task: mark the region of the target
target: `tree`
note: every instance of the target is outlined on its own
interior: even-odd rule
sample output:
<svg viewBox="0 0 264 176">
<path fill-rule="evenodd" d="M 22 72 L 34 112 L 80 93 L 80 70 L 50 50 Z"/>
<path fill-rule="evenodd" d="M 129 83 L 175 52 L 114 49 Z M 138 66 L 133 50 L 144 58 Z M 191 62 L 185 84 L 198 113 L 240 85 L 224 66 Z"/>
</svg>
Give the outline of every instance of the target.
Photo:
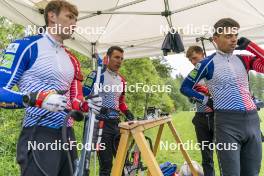
<svg viewBox="0 0 264 176">
<path fill-rule="evenodd" d="M 264 86 L 264 78 L 261 74 L 257 74 L 256 77 L 256 83 L 257 81 L 256 88 L 256 95 L 255 93 L 256 97 L 257 97 L 261 99 L 263 99 L 264 98 L 263 94 Z"/>
<path fill-rule="evenodd" d="M 151 88 L 154 85 L 159 87 L 162 91 L 165 85 L 163 80 L 162 80 L 153 63 L 149 58 L 143 58 L 139 59 L 131 59 L 125 60 L 123 66 L 120 71 L 126 78 L 128 88 L 127 95 L 127 101 L 130 108 L 137 116 L 142 116 L 144 113 L 146 94 L 149 93 L 152 95 L 149 98 L 148 105 L 158 107 L 164 111 L 171 112 L 173 109 L 173 103 L 171 99 L 166 92 L 155 92 L 151 92 L 147 87 Z M 132 85 L 138 88 L 138 90 L 133 89 Z"/>
<path fill-rule="evenodd" d="M 9 44 L 16 39 L 24 37 L 24 27 L 20 25 L 13 23 L 4 17 L 0 17 L 0 32 L 1 30 L 0 37 L 0 51 L 6 48 L 8 45 Z"/>
<path fill-rule="evenodd" d="M 169 78 L 171 77 L 171 73 L 173 68 L 169 65 L 164 57 L 163 58 L 159 57 L 160 58 L 153 59 L 152 62 L 156 70 L 160 77 L 160 78 L 165 79 Z"/>
<path fill-rule="evenodd" d="M 190 102 L 189 104 L 188 98 L 181 94 L 180 90 L 180 86 L 182 82 L 182 78 L 184 78 L 179 77 L 175 79 L 172 78 L 168 80 L 166 84 L 171 85 L 172 89 L 171 93 L 169 95 L 173 101 L 174 103 L 174 107 L 175 107 L 177 111 L 186 111 L 191 110 L 189 109 L 193 106 Z"/>
<path fill-rule="evenodd" d="M 257 98 L 264 99 L 264 79 L 263 74 L 255 73 L 257 72 L 250 72 L 249 76 L 250 90 L 253 96 L 253 93 Z"/>
</svg>

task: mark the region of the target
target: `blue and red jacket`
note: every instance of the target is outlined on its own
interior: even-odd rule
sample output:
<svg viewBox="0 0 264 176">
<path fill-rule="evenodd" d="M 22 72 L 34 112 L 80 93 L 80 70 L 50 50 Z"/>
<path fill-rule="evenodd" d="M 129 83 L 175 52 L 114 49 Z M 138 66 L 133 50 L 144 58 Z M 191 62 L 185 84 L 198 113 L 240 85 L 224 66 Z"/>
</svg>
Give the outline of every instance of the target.
<svg viewBox="0 0 264 176">
<path fill-rule="evenodd" d="M 239 55 L 228 54 L 218 51 L 210 56 L 209 56 L 196 65 L 196 66 L 189 74 L 184 81 L 180 89 L 181 93 L 205 105 L 208 101 L 208 97 L 195 91 L 193 88 L 201 79 L 204 79 L 207 86 L 213 98 L 214 106 L 215 111 L 249 111 L 256 110 L 256 107 L 251 97 L 249 88 L 248 73 L 250 70 L 254 70 L 260 73 L 264 73 L 264 50 L 259 47 L 255 43 L 251 42 L 246 49 L 246 50 L 250 52 L 255 56 L 247 55 Z"/>
<path fill-rule="evenodd" d="M 24 108 L 22 97 L 27 93 L 34 92 L 52 90 L 61 90 L 66 91 L 65 95 L 68 99 L 68 109 L 75 109 L 79 110 L 79 102 L 83 101 L 82 86 L 81 82 L 82 80 L 82 76 L 79 62 L 75 56 L 65 49 L 63 45 L 55 40 L 48 32 L 47 34 L 27 37 L 15 41 L 8 46 L 0 59 L 0 108 L 6 108 L 11 109 L 20 108 Z M 63 124 L 66 113 L 64 112 L 50 112 L 44 109 L 33 107 L 27 107 L 23 123 L 24 128 L 36 125 L 40 117 L 46 116 L 37 125 L 53 128 L 60 128 Z M 18 87 L 19 91 L 14 91 L 13 89 L 14 85 Z M 70 119 L 68 126 L 72 126 L 72 119 Z"/>
<path fill-rule="evenodd" d="M 108 109 L 108 113 L 106 114 L 100 114 L 100 117 L 106 119 L 115 119 L 119 118 L 120 114 L 120 112 L 124 113 L 124 112 L 129 109 L 125 101 L 125 90 L 126 82 L 123 76 L 108 69 L 103 69 L 100 79 L 100 84 L 98 88 L 100 87 L 99 92 L 99 96 L 102 97 L 102 107 Z M 89 74 L 89 75 L 85 81 L 83 89 L 84 96 L 88 96 L 92 94 L 95 87 L 96 75 L 97 73 L 94 71 Z"/>
</svg>

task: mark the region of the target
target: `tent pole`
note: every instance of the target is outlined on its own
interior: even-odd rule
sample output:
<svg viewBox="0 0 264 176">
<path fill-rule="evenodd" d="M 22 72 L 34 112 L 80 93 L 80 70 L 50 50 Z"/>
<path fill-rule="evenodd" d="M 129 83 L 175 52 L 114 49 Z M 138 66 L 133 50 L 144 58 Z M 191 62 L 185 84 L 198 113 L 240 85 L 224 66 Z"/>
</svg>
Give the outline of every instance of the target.
<svg viewBox="0 0 264 176">
<path fill-rule="evenodd" d="M 161 15 L 161 12 L 131 12 L 133 11 L 128 12 L 122 11 L 123 12 L 107 11 L 98 11 L 96 12 L 92 12 L 92 14 L 88 15 L 78 18 L 78 21 L 93 17 L 99 15 L 106 14 L 104 15 L 110 14 L 108 15 L 112 14 L 116 14 L 129 15 Z"/>
<path fill-rule="evenodd" d="M 83 19 L 90 18 L 94 16 L 101 15 L 101 14 L 105 14 L 105 12 L 109 12 L 113 11 L 126 7 L 137 4 L 138 3 L 140 3 L 145 1 L 147 0 L 135 0 L 135 1 L 124 4 L 108 9 L 100 11 L 80 11 L 80 13 L 89 13 L 89 15 L 86 15 L 78 19 L 78 21 Z"/>
<path fill-rule="evenodd" d="M 250 2 L 248 0 L 244 0 L 247 4 L 253 8 L 260 16 L 264 17 L 264 13 L 263 13 L 258 9 Z"/>
<path fill-rule="evenodd" d="M 96 49 L 96 44 L 94 41 L 92 44 L 91 42 L 92 48 L 92 60 L 93 66 L 93 70 L 95 70 L 96 64 L 95 66 L 96 60 L 96 55 L 95 57 Z"/>
<path fill-rule="evenodd" d="M 168 0 L 164 0 L 165 10 L 165 11 L 160 14 L 163 16 L 165 16 L 169 26 L 171 29 L 173 27 L 171 18 L 171 14 L 172 14 L 169 8 L 169 4 Z"/>
<path fill-rule="evenodd" d="M 201 41 L 204 53 L 205 57 L 207 57 L 207 56 L 204 43 L 204 39 L 201 38 Z"/>
<path fill-rule="evenodd" d="M 91 13 L 89 14 L 79 18 L 78 21 L 89 18 L 99 15 L 106 14 L 115 14 L 132 15 L 159 15 L 166 16 L 162 14 L 166 13 L 166 10 L 165 12 L 131 12 L 133 11 L 128 12 L 124 11 L 120 12 L 115 12 L 115 10 L 119 9 L 145 1 L 146 0 L 140 0 L 136 1 L 122 5 L 112 8 L 106 10 L 98 11 L 81 11 L 81 13 Z M 167 12 L 171 13 L 167 16 L 173 15 L 171 14 L 177 13 L 188 10 L 192 8 L 198 7 L 209 3 L 217 1 L 218 0 L 209 0 L 199 3 L 188 6 L 174 11 L 167 11 Z"/>
<path fill-rule="evenodd" d="M 24 17 L 28 22 L 34 25 L 36 23 L 33 22 L 18 10 L 10 4 L 5 0 L 3 0 L 3 3 L 8 7 L 6 8 L 10 8 L 12 11 L 12 9 L 17 13 Z"/>
<path fill-rule="evenodd" d="M 196 4 L 195 4 L 185 7 L 182 8 L 171 12 L 173 14 L 188 10 L 194 8 L 207 4 L 217 1 L 219 0 L 207 0 Z"/>
<path fill-rule="evenodd" d="M 107 11 L 112 11 L 120 9 L 126 7 L 139 3 L 146 1 L 147 0 L 135 0 L 135 1 L 123 4 L 115 7 L 103 10 L 102 11 L 102 12 Z M 95 14 L 99 11 L 94 11 L 80 10 L 79 13 L 86 13 L 90 14 L 95 13 Z"/>
<path fill-rule="evenodd" d="M 12 0 L 14 2 L 23 6 L 33 11 L 38 12 L 39 12 L 39 9 L 37 9 L 33 7 L 22 2 Z M 33 2 L 30 3 L 33 3 L 35 5 L 37 4 Z M 10 1 L 12 1 L 10 0 L 8 0 Z"/>
</svg>

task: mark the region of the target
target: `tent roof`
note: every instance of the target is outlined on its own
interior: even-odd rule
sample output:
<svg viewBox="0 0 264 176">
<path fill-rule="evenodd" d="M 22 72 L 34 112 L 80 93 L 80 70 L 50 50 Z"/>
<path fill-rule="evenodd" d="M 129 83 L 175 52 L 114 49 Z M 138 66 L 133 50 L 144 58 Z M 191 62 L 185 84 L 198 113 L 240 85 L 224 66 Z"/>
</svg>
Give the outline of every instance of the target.
<svg viewBox="0 0 264 176">
<path fill-rule="evenodd" d="M 162 55 L 161 47 L 165 34 L 166 30 L 162 30 L 169 26 L 165 16 L 160 15 L 165 9 L 164 2 L 168 2 L 170 11 L 172 12 L 171 19 L 171 23 L 180 33 L 183 38 L 183 44 L 187 47 L 196 43 L 195 38 L 205 35 L 202 33 L 189 33 L 192 28 L 201 31 L 202 27 L 208 28 L 221 18 L 230 17 L 236 20 L 240 23 L 241 27 L 240 35 L 246 36 L 260 44 L 264 44 L 264 0 L 258 0 L 188 0 L 184 1 L 180 0 L 90 0 L 70 0 L 70 2 L 76 5 L 79 9 L 80 13 L 77 25 L 81 30 L 86 29 L 88 33 L 84 33 L 76 32 L 73 39 L 66 41 L 66 45 L 88 56 L 91 56 L 92 43 L 96 43 L 96 47 L 99 52 L 105 52 L 109 46 L 115 45 L 119 45 L 125 49 L 126 54 L 126 58 L 135 58 L 140 57 Z M 43 9 L 48 1 L 46 0 L 2 0 L 0 3 L 0 15 L 5 16 L 11 20 L 24 26 L 33 25 L 44 26 L 44 21 L 43 16 L 38 9 Z M 206 44 L 206 49 L 212 49 L 212 45 Z M 95 14 L 101 10 L 101 15 Z M 105 32 L 102 34 L 102 29 Z"/>
</svg>

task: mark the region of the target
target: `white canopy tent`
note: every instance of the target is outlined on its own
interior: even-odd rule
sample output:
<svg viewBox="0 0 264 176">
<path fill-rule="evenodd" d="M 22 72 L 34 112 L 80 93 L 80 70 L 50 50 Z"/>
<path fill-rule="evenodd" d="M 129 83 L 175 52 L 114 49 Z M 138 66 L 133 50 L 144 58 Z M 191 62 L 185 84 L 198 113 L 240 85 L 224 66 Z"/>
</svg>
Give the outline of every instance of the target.
<svg viewBox="0 0 264 176">
<path fill-rule="evenodd" d="M 238 21 L 241 26 L 240 34 L 249 38 L 260 44 L 264 44 L 264 1 L 262 0 L 173 0 L 68 0 L 79 8 L 80 13 L 77 25 L 82 29 L 88 29 L 88 33 L 81 33 L 78 31 L 74 34 L 73 38 L 65 42 L 66 46 L 76 50 L 90 57 L 92 53 L 92 45 L 101 53 L 105 52 L 111 45 L 118 45 L 125 48 L 126 58 L 135 58 L 162 55 L 161 46 L 167 31 L 166 29 L 172 26 L 178 30 L 182 37 L 184 46 L 187 47 L 194 44 L 197 44 L 195 38 L 206 35 L 202 28 L 208 28 L 221 18 L 230 17 Z M 46 0 L 0 0 L 0 15 L 6 17 L 15 22 L 26 26 L 31 25 L 44 26 L 43 10 L 48 1 Z M 213 45 L 206 43 L 206 49 L 213 49 Z M 196 29 L 200 33 L 194 33 Z M 104 34 L 100 33 L 103 28 Z"/>
</svg>

